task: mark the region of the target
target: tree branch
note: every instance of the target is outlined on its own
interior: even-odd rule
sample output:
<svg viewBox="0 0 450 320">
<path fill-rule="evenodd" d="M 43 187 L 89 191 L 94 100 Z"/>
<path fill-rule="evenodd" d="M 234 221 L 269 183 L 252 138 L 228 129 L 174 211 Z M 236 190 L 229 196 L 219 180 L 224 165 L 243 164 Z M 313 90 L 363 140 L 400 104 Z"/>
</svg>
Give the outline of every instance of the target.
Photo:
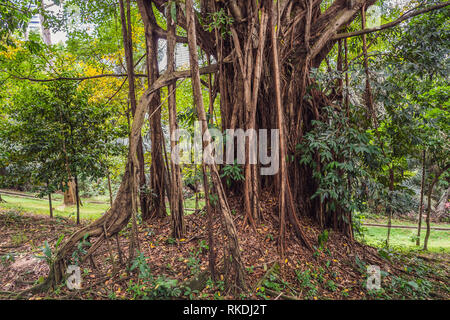
<svg viewBox="0 0 450 320">
<path fill-rule="evenodd" d="M 423 14 L 432 11 L 437 10 L 450 5 L 450 1 L 445 1 L 447 2 L 440 3 L 436 5 L 416 11 L 408 13 L 403 15 L 398 19 L 386 24 L 377 27 L 365 29 L 353 32 L 340 34 L 335 35 L 331 40 L 337 40 L 361 35 L 379 31 L 396 26 L 402 22 L 415 16 Z"/>
<path fill-rule="evenodd" d="M 26 77 L 14 75 L 15 74 L 9 74 L 14 78 L 20 80 L 26 80 L 34 82 L 42 82 L 61 81 L 65 80 L 74 81 L 82 81 L 86 80 L 102 78 L 107 77 L 127 77 L 127 74 L 102 74 L 93 76 L 81 77 L 61 77 L 46 79 L 41 79 Z M 134 76 L 141 77 L 147 77 L 147 75 L 143 74 L 137 74 Z"/>
<path fill-rule="evenodd" d="M 39 79 L 14 75 L 10 74 L 11 77 L 21 80 L 26 80 L 36 82 L 42 82 L 61 81 L 65 80 L 74 81 L 81 81 L 106 77 L 127 77 L 127 74 L 104 74 L 86 77 L 61 77 L 46 79 Z M 164 80 L 162 79 L 168 78 L 167 82 L 172 82 L 172 81 L 184 78 L 189 78 L 191 71 L 189 70 L 184 70 L 182 71 L 178 71 L 167 74 L 162 75 L 159 79 Z M 218 64 L 213 64 L 208 66 L 200 68 L 200 75 L 215 73 L 218 69 Z M 147 74 L 135 74 L 136 77 L 147 77 Z M 164 85 L 157 88 L 158 89 L 167 85 Z"/>
</svg>

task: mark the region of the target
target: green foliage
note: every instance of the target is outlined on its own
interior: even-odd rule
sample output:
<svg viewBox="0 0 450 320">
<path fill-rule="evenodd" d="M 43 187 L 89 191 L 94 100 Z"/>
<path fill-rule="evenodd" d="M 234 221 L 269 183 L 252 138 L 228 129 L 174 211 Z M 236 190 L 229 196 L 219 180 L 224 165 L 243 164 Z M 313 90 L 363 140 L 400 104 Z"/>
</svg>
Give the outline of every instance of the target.
<svg viewBox="0 0 450 320">
<path fill-rule="evenodd" d="M 141 252 L 137 252 L 137 256 L 133 261 L 129 271 L 138 270 L 138 277 L 139 281 L 135 283 L 131 279 L 127 290 L 131 293 L 134 299 L 144 299 L 142 300 L 161 299 L 176 298 L 180 296 L 182 292 L 177 280 L 168 278 L 164 275 L 156 277 L 153 276 L 147 262 L 147 258 Z"/>
<path fill-rule="evenodd" d="M 14 262 L 15 260 L 15 254 L 13 253 L 7 253 L 5 254 L 0 256 L 0 262 L 6 267 L 10 264 Z"/>
<path fill-rule="evenodd" d="M 25 32 L 29 22 L 33 15 L 39 12 L 37 5 L 41 2 L 38 0 L 17 0 L 13 1 L 8 1 L 5 3 L 0 5 L 0 51 L 7 49 L 1 44 L 4 40 L 8 45 L 11 44 L 9 36 L 14 33 L 18 31 L 23 34 Z M 34 4 L 34 7 L 30 6 Z"/>
<path fill-rule="evenodd" d="M 187 263 L 186 263 L 190 270 L 191 276 L 196 276 L 200 273 L 201 269 L 200 270 L 201 261 L 200 256 L 204 253 L 208 251 L 209 247 L 206 243 L 206 241 L 204 240 L 200 240 L 199 243 L 197 250 L 193 250 L 189 253 L 189 257 Z"/>
<path fill-rule="evenodd" d="M 313 175 L 319 186 L 311 199 L 319 197 L 321 202 L 327 201 L 329 205 L 329 210 L 334 211 L 339 207 L 350 212 L 364 209 L 363 197 L 360 193 L 361 185 L 365 180 L 370 178 L 367 168 L 375 164 L 380 154 L 379 149 L 370 142 L 370 137 L 367 133 L 356 127 L 349 126 L 349 120 L 329 107 L 327 111 L 327 121 L 313 121 L 313 129 L 305 135 L 303 142 L 296 147 L 301 154 L 300 163 L 310 166 L 313 170 Z"/>
<path fill-rule="evenodd" d="M 37 255 L 36 257 L 43 260 L 50 266 L 52 265 L 56 258 L 56 257 L 53 252 L 54 251 L 55 253 L 58 249 L 65 235 L 61 235 L 63 236 L 60 236 L 55 244 L 53 251 L 52 250 L 49 245 L 47 241 L 44 242 L 44 246 L 41 248 L 42 252 L 42 255 Z"/>
<path fill-rule="evenodd" d="M 317 287 L 309 269 L 308 269 L 304 271 L 296 270 L 296 273 L 297 279 L 302 289 L 306 290 L 306 297 L 310 299 L 316 296 L 318 292 Z"/>
<path fill-rule="evenodd" d="M 243 181 L 245 177 L 242 173 L 242 169 L 240 165 L 237 164 L 236 159 L 233 165 L 226 164 L 222 169 L 222 172 L 221 176 L 222 178 L 226 178 L 226 182 L 229 187 L 233 181 Z"/>
<path fill-rule="evenodd" d="M 328 230 L 324 230 L 320 235 L 319 233 L 318 240 L 319 247 L 323 248 L 327 242 L 328 240 Z"/>
<path fill-rule="evenodd" d="M 106 176 L 105 158 L 121 154 L 123 147 L 115 143 L 115 139 L 124 133 L 120 128 L 112 125 L 110 118 L 113 110 L 100 105 L 89 104 L 89 90 L 80 87 L 73 82 L 51 82 L 47 84 L 36 84 L 23 86 L 13 98 L 12 102 L 4 106 L 4 110 L 9 116 L 0 120 L 0 149 L 4 157 L 0 157 L 0 164 L 8 167 L 8 180 L 15 176 L 20 181 L 27 181 L 37 187 L 42 196 L 65 188 L 65 183 L 69 180 L 68 171 L 79 176 L 81 180 L 89 178 L 94 179 Z"/>
<path fill-rule="evenodd" d="M 224 39 L 227 35 L 231 35 L 231 31 L 229 30 L 229 26 L 233 24 L 234 19 L 230 16 L 228 16 L 223 8 L 221 8 L 221 9 L 213 13 L 209 14 L 208 18 L 211 22 L 209 23 L 207 27 L 208 31 L 212 32 L 213 30 L 217 29 L 220 34 Z"/>
<path fill-rule="evenodd" d="M 71 259 L 73 265 L 80 265 L 81 263 L 81 257 L 87 253 L 86 248 L 88 248 L 92 245 L 91 244 L 88 240 L 87 241 L 89 234 L 85 234 L 83 237 L 83 239 L 79 241 L 75 250 L 73 251 Z"/>
</svg>

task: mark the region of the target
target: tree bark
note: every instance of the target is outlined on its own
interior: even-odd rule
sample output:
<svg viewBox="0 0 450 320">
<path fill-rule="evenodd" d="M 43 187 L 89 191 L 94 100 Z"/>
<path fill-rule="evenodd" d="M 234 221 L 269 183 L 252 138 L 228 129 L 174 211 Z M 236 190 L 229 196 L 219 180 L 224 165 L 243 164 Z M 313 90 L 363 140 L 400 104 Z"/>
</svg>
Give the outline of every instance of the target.
<svg viewBox="0 0 450 320">
<path fill-rule="evenodd" d="M 133 51 L 132 34 L 131 19 L 130 0 L 127 0 L 127 11 L 125 9 L 123 0 L 119 0 L 119 5 L 121 21 L 123 43 L 127 70 L 128 84 L 128 94 L 132 115 L 135 116 L 137 104 L 135 90 L 135 79 L 134 64 Z M 141 136 L 137 152 L 137 157 L 139 162 L 138 171 L 139 181 L 138 183 L 141 190 L 145 188 L 146 183 L 145 170 L 145 163 L 142 138 Z M 140 200 L 141 214 L 144 216 L 148 216 L 147 195 L 142 191 L 139 196 Z"/>
<path fill-rule="evenodd" d="M 76 222 L 78 226 L 80 223 L 80 202 L 79 191 L 78 178 L 76 173 L 74 179 L 75 185 L 75 189 L 76 207 L 77 210 L 76 215 Z"/>
<path fill-rule="evenodd" d="M 107 174 L 108 190 L 109 194 L 110 206 L 114 205 L 113 204 L 113 196 L 112 192 L 111 183 L 110 172 L 108 168 L 107 170 Z"/>
<path fill-rule="evenodd" d="M 161 125 L 161 102 L 159 90 L 157 90 L 149 104 L 149 115 L 151 146 L 151 158 L 152 158 L 150 171 L 151 175 L 150 182 L 150 195 L 148 199 L 148 214 L 141 216 L 145 220 L 155 217 L 161 218 L 167 216 L 165 201 L 165 171 L 162 146 L 164 142 Z M 157 26 L 156 20 L 151 3 L 147 1 L 138 0 L 138 6 L 144 23 L 145 31 L 147 59 L 148 83 L 150 88 L 159 77 L 157 56 L 158 42 L 158 36 L 156 32 Z"/>
<path fill-rule="evenodd" d="M 436 174 L 429 187 L 427 197 L 428 195 L 427 215 L 426 219 L 427 229 L 424 241 L 424 248 L 423 248 L 426 252 L 428 249 L 428 243 L 431 230 L 430 226 L 431 218 L 431 198 L 433 190 L 435 185 L 438 181 L 441 175 L 450 168 L 450 164 L 448 164 L 437 173 Z"/>
<path fill-rule="evenodd" d="M 53 211 L 52 202 L 52 198 L 51 193 L 48 194 L 49 206 L 50 214 L 50 218 L 53 218 Z M 1 199 L 0 197 L 0 201 L 1 203 Z"/>
<path fill-rule="evenodd" d="M 394 190 L 394 171 L 392 167 L 389 170 L 389 182 L 390 180 L 389 189 L 389 193 L 388 200 L 389 198 L 389 203 L 386 208 L 388 216 L 388 228 L 387 233 L 386 246 L 389 247 L 389 243 L 391 231 L 392 221 L 392 209 L 390 204 L 392 200 L 392 194 Z"/>
<path fill-rule="evenodd" d="M 445 190 L 439 201 L 435 211 L 436 213 L 436 219 L 439 221 L 443 219 L 446 215 L 448 210 L 446 207 L 450 193 L 450 188 L 449 188 Z"/>
<path fill-rule="evenodd" d="M 231 213 L 218 171 L 215 164 L 208 165 L 211 175 L 214 188 L 217 193 L 219 208 L 224 220 L 225 229 L 228 239 L 228 254 L 232 261 L 231 265 L 233 269 L 233 281 L 231 284 L 240 290 L 245 288 L 245 274 L 240 252 L 240 248 L 236 230 Z M 209 132 L 203 101 L 198 63 L 197 44 L 196 28 L 194 16 L 193 0 L 186 0 L 186 13 L 188 41 L 192 78 L 193 94 L 199 120 L 202 126 L 203 146 L 204 147 L 212 142 L 211 136 Z M 202 162 L 205 169 L 204 158 Z M 205 198 L 210 195 L 205 194 Z"/>
<path fill-rule="evenodd" d="M 76 204 L 75 187 L 72 177 L 66 184 L 67 188 L 64 192 L 64 198 L 63 202 L 65 206 L 69 206 L 74 205 Z"/>
<path fill-rule="evenodd" d="M 172 160 L 170 161 L 171 167 L 170 195 L 169 200 L 173 226 L 173 236 L 178 239 L 182 238 L 185 234 L 183 199 L 183 182 L 181 176 L 180 166 Z M 172 19 L 170 12 L 167 16 L 167 72 L 175 72 L 175 57 L 176 35 L 176 24 Z M 175 82 L 168 86 L 168 95 L 169 121 L 171 136 L 178 128 L 177 120 L 176 101 Z M 171 139 L 171 151 L 175 148 L 177 143 Z M 171 6 L 173 1 L 169 1 L 169 9 Z"/>
<path fill-rule="evenodd" d="M 426 172 L 425 171 L 426 151 L 424 149 L 422 152 L 422 175 L 421 182 L 420 201 L 418 219 L 418 229 L 417 234 L 416 245 L 419 246 L 420 244 L 421 229 L 423 212 L 423 202 L 424 194 L 425 180 L 425 176 Z"/>
</svg>

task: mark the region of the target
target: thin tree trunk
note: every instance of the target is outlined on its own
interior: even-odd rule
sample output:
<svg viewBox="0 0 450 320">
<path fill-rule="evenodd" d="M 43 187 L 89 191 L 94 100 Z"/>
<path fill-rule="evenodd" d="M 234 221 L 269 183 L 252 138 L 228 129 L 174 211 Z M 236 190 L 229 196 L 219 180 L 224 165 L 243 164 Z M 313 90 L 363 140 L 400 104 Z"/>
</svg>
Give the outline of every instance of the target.
<svg viewBox="0 0 450 320">
<path fill-rule="evenodd" d="M 165 201 L 165 196 L 166 192 L 165 188 L 166 182 L 164 181 L 166 177 L 162 146 L 164 142 L 161 124 L 161 103 L 160 92 L 158 89 L 153 96 L 149 103 L 149 112 L 150 116 L 149 120 L 151 144 L 151 156 L 152 160 L 150 170 L 151 175 L 150 182 L 150 188 L 153 195 L 148 198 L 148 214 L 142 216 L 145 221 L 153 217 L 162 218 L 167 216 Z M 157 24 L 153 10 L 152 3 L 142 0 L 138 0 L 137 2 L 144 23 L 145 31 L 147 60 L 148 86 L 151 87 L 159 77 L 158 63 L 157 59 L 158 49 L 158 36 L 156 32 Z"/>
<path fill-rule="evenodd" d="M 108 168 L 107 171 L 107 175 L 108 187 L 110 203 L 110 206 L 112 206 L 113 202 L 113 198 L 111 185 L 110 172 Z"/>
<path fill-rule="evenodd" d="M 450 187 L 446 190 L 445 190 L 438 203 L 435 210 L 436 214 L 436 218 L 439 222 L 443 217 L 444 219 L 447 210 L 446 207 L 450 193 Z"/>
<path fill-rule="evenodd" d="M 133 52 L 132 35 L 130 0 L 127 0 L 127 10 L 125 10 L 123 0 L 119 0 L 119 5 L 122 29 L 122 36 L 127 70 L 128 84 L 128 95 L 133 118 L 136 112 L 137 103 L 135 89 L 135 78 Z M 138 171 L 139 182 L 138 182 L 140 189 L 144 188 L 146 184 L 144 155 L 143 148 L 142 137 L 140 137 L 137 152 L 137 156 L 139 164 Z M 146 196 L 143 192 L 140 195 L 140 202 L 141 212 L 143 216 L 147 215 L 148 211 Z"/>
<path fill-rule="evenodd" d="M 350 116 L 350 105 L 349 86 L 348 66 L 348 50 L 347 39 L 344 39 L 344 58 L 345 64 L 344 62 L 345 74 L 345 96 L 344 103 L 348 119 Z"/>
<path fill-rule="evenodd" d="M 391 205 L 392 197 L 392 193 L 394 189 L 394 172 L 393 168 L 390 168 L 389 171 L 389 177 L 390 181 L 389 188 L 389 194 L 388 198 L 389 200 L 389 204 L 387 205 L 388 221 L 388 228 L 387 233 L 386 246 L 389 247 L 389 243 L 391 231 L 392 221 L 392 210 Z"/>
<path fill-rule="evenodd" d="M 231 213 L 218 171 L 214 163 L 209 165 L 213 186 L 217 193 L 219 207 L 224 219 L 225 231 L 228 238 L 228 245 L 230 257 L 232 261 L 231 265 L 234 270 L 234 278 L 232 284 L 238 289 L 245 289 L 245 272 L 241 257 L 239 243 L 236 230 Z M 193 0 L 186 0 L 186 12 L 188 43 L 190 58 L 193 92 L 198 117 L 202 125 L 202 135 L 204 139 L 203 147 L 213 142 L 208 128 L 201 90 L 201 86 L 198 62 L 197 45 L 197 39 L 193 4 Z M 206 166 L 203 158 L 203 166 Z M 205 194 L 205 198 L 210 195 Z"/>
<path fill-rule="evenodd" d="M 49 202 L 50 218 L 53 218 L 53 214 L 52 201 L 52 195 L 50 192 L 48 195 Z"/>
<path fill-rule="evenodd" d="M 362 37 L 363 47 L 364 63 L 364 67 L 366 75 L 366 88 L 365 97 L 366 103 L 368 110 L 369 116 L 367 117 L 373 119 L 375 126 L 377 123 L 377 121 L 375 113 L 372 92 L 370 82 L 370 77 L 368 59 L 367 45 L 366 34 L 363 34 Z M 364 5 L 361 9 L 361 23 L 362 29 L 366 29 L 366 6 Z"/>
<path fill-rule="evenodd" d="M 416 245 L 419 246 L 420 244 L 421 229 L 423 213 L 423 200 L 424 196 L 425 176 L 425 170 L 426 152 L 424 149 L 422 152 L 422 175 L 421 182 L 420 203 L 419 207 L 418 224 L 418 230 L 417 234 Z"/>
<path fill-rule="evenodd" d="M 203 182 L 205 195 L 205 202 L 207 213 L 207 221 L 208 235 L 209 257 L 209 267 L 211 275 L 211 279 L 215 282 L 215 262 L 216 260 L 214 244 L 213 223 L 213 209 L 211 205 L 211 202 L 208 196 L 206 196 L 210 194 L 208 182 L 208 178 L 206 170 L 206 166 L 203 166 Z"/>
<path fill-rule="evenodd" d="M 173 224 L 173 237 L 179 239 L 183 237 L 185 232 L 184 220 L 183 216 L 184 212 L 183 203 L 183 189 L 182 191 L 183 183 L 181 177 L 181 172 L 179 164 L 172 159 L 170 162 L 171 166 L 171 182 L 169 199 Z M 170 12 L 167 15 L 167 58 L 168 60 L 167 69 L 169 73 L 175 71 L 175 57 L 176 35 L 176 23 L 173 21 Z M 169 120 L 171 135 L 178 129 L 176 118 L 177 114 L 176 107 L 176 102 L 175 83 L 168 86 L 168 98 Z M 171 150 L 175 148 L 177 143 L 170 138 Z M 169 7 L 170 9 L 173 1 L 169 1 Z"/>
<path fill-rule="evenodd" d="M 50 31 L 45 25 L 46 23 L 44 15 L 45 12 L 43 11 L 45 10 L 44 5 L 44 0 L 41 0 L 40 3 L 40 7 L 41 13 L 39 14 L 40 26 L 44 43 L 49 46 L 52 44 L 51 41 L 51 35 Z"/>
<path fill-rule="evenodd" d="M 450 168 L 450 164 L 446 166 L 438 172 L 433 180 L 430 185 L 428 191 L 428 198 L 427 215 L 426 219 L 427 229 L 424 241 L 424 251 L 428 250 L 428 243 L 431 230 L 430 224 L 431 220 L 431 198 L 433 190 L 435 185 L 438 181 L 441 175 Z"/>
<path fill-rule="evenodd" d="M 281 94 L 280 71 L 279 66 L 278 47 L 275 26 L 273 19 L 274 12 L 272 11 L 270 14 L 269 24 L 271 29 L 272 51 L 273 65 L 273 72 L 275 80 L 275 93 L 276 99 L 277 121 L 279 133 L 279 165 L 280 169 L 279 174 L 279 221 L 280 225 L 279 244 L 282 258 L 285 252 L 286 220 L 286 189 L 285 191 L 287 178 L 286 171 L 286 155 L 285 144 L 284 121 Z"/>
<path fill-rule="evenodd" d="M 75 185 L 75 189 L 76 205 L 77 211 L 76 222 L 78 226 L 80 223 L 80 204 L 79 189 L 78 180 L 78 176 L 76 173 L 74 177 Z"/>
</svg>

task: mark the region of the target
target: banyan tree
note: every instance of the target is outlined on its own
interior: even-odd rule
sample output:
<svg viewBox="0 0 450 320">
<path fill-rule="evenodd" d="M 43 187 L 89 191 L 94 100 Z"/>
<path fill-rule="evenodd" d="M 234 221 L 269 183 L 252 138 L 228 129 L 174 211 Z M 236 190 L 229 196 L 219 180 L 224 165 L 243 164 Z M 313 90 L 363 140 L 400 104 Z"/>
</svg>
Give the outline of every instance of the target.
<svg viewBox="0 0 450 320">
<path fill-rule="evenodd" d="M 227 253 L 231 259 L 229 266 L 233 282 L 239 287 L 245 287 L 244 269 L 241 261 L 239 243 L 227 198 L 232 189 L 239 189 L 244 205 L 242 214 L 249 225 L 254 226 L 261 222 L 260 195 L 262 190 L 269 191 L 278 198 L 279 245 L 281 256 L 285 251 L 285 233 L 290 231 L 294 232 L 307 251 L 314 245 L 305 237 L 303 227 L 305 218 L 323 228 L 332 228 L 347 237 L 352 238 L 351 215 L 347 210 L 330 206 L 318 197 L 311 199 L 318 187 L 311 167 L 301 164 L 296 147 L 311 129 L 313 120 L 324 120 L 325 108 L 331 106 L 344 113 L 345 109 L 339 107 L 345 99 L 341 81 L 334 90 L 323 92 L 316 86 L 310 71 L 320 66 L 334 47 L 339 47 L 341 60 L 347 37 L 360 36 L 394 25 L 411 16 L 447 5 L 439 4 L 408 15 L 390 24 L 369 29 L 362 26 L 361 31 L 351 32 L 347 30 L 350 23 L 365 12 L 376 0 L 247 0 L 184 0 L 136 0 L 145 28 L 147 55 L 148 88 L 135 104 L 129 147 L 128 165 L 116 198 L 110 210 L 101 218 L 73 234 L 59 250 L 45 285 L 61 281 L 64 275 L 68 259 L 78 242 L 87 234 L 93 241 L 84 259 L 88 258 L 102 243 L 125 227 L 144 202 L 147 216 L 156 218 L 165 212 L 164 196 L 168 196 L 174 219 L 175 236 L 183 233 L 182 203 L 179 190 L 180 179 L 177 167 L 171 165 L 171 175 L 167 174 L 163 159 L 160 103 L 160 88 L 169 87 L 169 98 L 173 93 L 177 79 L 191 78 L 193 96 L 198 118 L 206 138 L 204 147 L 211 141 L 201 89 L 205 84 L 200 75 L 210 74 L 210 95 L 220 102 L 221 129 L 279 129 L 278 149 L 270 152 L 279 152 L 280 166 L 278 174 L 265 176 L 260 175 L 261 164 L 251 164 L 247 153 L 244 169 L 244 180 L 229 187 L 222 184 L 218 165 L 205 163 L 202 169 L 210 175 L 212 190 L 217 196 L 216 211 L 223 221 L 227 242 Z M 150 119 L 152 144 L 151 189 L 155 197 L 145 200 L 140 194 L 145 177 L 142 172 L 141 130 L 147 115 Z M 177 72 L 173 67 L 173 47 L 176 42 L 189 44 L 190 70 Z M 157 59 L 157 44 L 159 39 L 167 40 L 169 65 L 164 73 L 159 73 Z M 176 128 L 176 102 L 172 98 L 169 102 L 172 129 Z M 129 39 L 130 25 L 126 23 L 126 14 L 122 14 L 124 40 Z M 155 16 L 157 10 L 166 19 L 168 27 L 159 25 Z M 200 51 L 210 63 L 204 67 L 198 65 Z M 371 111 L 370 85 L 368 84 L 366 100 L 369 115 Z M 184 35 L 175 33 L 175 26 L 185 29 Z M 128 69 L 128 77 L 133 80 L 132 70 Z M 132 59 L 126 63 L 130 69 L 133 65 Z"/>
</svg>

